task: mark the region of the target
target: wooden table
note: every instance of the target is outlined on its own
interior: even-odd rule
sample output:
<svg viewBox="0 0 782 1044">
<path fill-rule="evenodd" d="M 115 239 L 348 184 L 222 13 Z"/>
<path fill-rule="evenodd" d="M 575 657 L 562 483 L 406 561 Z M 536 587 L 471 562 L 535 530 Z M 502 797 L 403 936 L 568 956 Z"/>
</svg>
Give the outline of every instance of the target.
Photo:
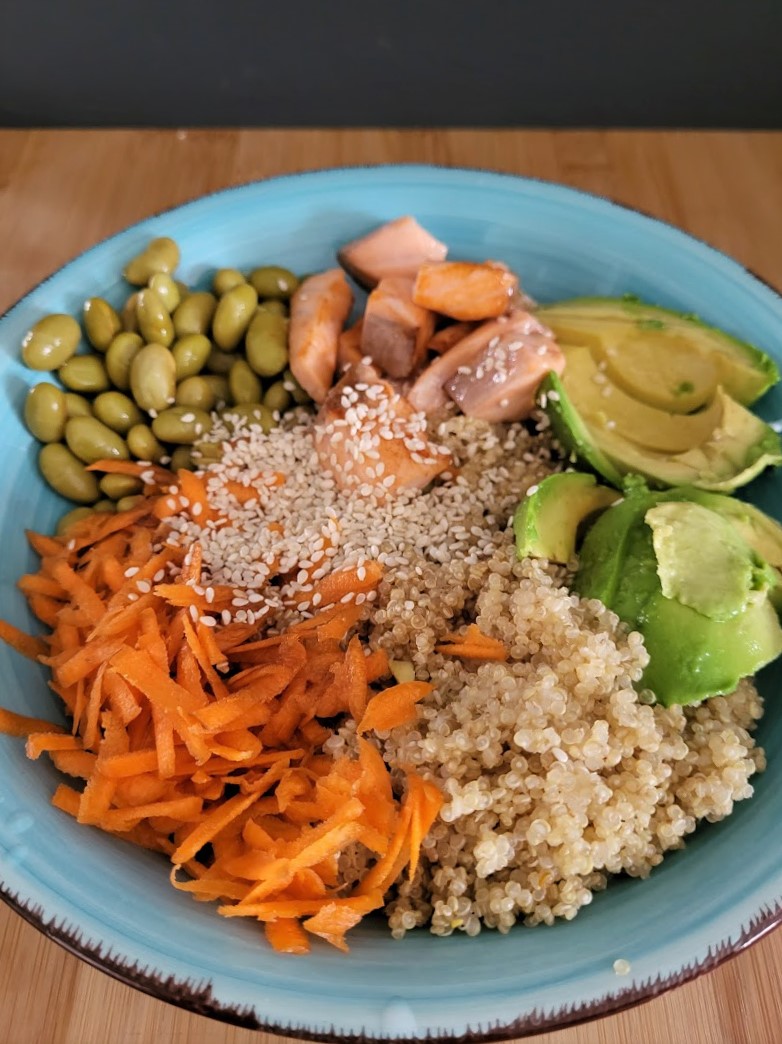
<svg viewBox="0 0 782 1044">
<path fill-rule="evenodd" d="M 550 179 L 609 196 L 672 222 L 733 255 L 770 283 L 782 288 L 782 134 L 500 131 L 323 131 L 0 132 L 0 313 L 32 285 L 91 244 L 156 211 L 228 185 L 286 172 L 338 165 L 418 161 L 489 168 Z M 4 907 L 0 911 L 0 1044 L 257 1044 L 264 1036 L 206 1020 L 143 996 L 69 956 Z M 635 1009 L 597 1022 L 533 1038 L 541 1044 L 777 1044 L 782 1038 L 782 933 L 776 932 L 734 961 L 682 988 Z"/>
</svg>

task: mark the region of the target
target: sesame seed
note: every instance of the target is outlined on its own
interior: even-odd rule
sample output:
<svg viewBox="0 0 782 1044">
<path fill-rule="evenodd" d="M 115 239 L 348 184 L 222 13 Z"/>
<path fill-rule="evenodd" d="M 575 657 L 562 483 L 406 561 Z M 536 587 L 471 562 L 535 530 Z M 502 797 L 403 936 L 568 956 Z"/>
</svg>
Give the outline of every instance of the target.
<svg viewBox="0 0 782 1044">
<path fill-rule="evenodd" d="M 125 578 L 131 578 L 139 572 L 139 567 L 132 566 L 126 569 L 123 574 Z"/>
<path fill-rule="evenodd" d="M 150 582 L 146 580 L 138 580 L 136 584 L 138 591 L 145 594 L 150 592 L 151 588 Z"/>
<path fill-rule="evenodd" d="M 216 627 L 216 620 L 212 617 L 203 615 L 199 617 L 199 622 L 205 626 L 210 627 Z"/>
</svg>

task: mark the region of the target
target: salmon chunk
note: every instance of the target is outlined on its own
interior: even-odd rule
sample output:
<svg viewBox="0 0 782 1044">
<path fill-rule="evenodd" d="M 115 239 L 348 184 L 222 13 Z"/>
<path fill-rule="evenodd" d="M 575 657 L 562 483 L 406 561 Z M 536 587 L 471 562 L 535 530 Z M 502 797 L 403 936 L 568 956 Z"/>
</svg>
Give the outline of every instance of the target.
<svg viewBox="0 0 782 1044">
<path fill-rule="evenodd" d="M 560 374 L 564 370 L 565 359 L 551 332 L 528 312 L 520 310 L 483 324 L 425 369 L 410 390 L 409 399 L 414 408 L 429 413 L 445 407 L 450 399 L 457 403 L 465 414 L 493 422 L 521 420 L 533 410 L 535 392 L 544 375 L 553 370 Z"/>
<path fill-rule="evenodd" d="M 398 394 L 390 383 L 382 379 L 373 367 L 360 363 L 353 366 L 330 391 L 317 416 L 314 428 L 314 442 L 322 466 L 331 473 L 341 490 L 358 490 L 362 495 L 387 497 L 401 490 L 422 489 L 454 465 L 449 449 L 431 442 L 426 431 L 426 417 L 416 413 L 405 398 Z"/>
<path fill-rule="evenodd" d="M 414 277 L 422 264 L 428 261 L 443 261 L 447 255 L 447 247 L 428 232 L 412 216 L 405 216 L 384 224 L 367 235 L 349 243 L 340 250 L 337 255 L 339 262 L 352 277 L 363 287 L 371 289 L 386 277 L 395 276 Z"/>
<path fill-rule="evenodd" d="M 416 304 L 461 321 L 473 321 L 499 317 L 509 310 L 513 296 L 518 289 L 518 278 L 503 265 L 491 262 L 481 263 L 443 261 L 423 264 L 417 273 L 412 297 Z"/>
<path fill-rule="evenodd" d="M 369 356 L 382 371 L 392 377 L 407 377 L 419 366 L 426 356 L 427 345 L 434 332 L 435 318 L 432 312 L 414 303 L 412 298 L 413 280 L 406 277 L 385 277 L 370 294 L 367 301 L 361 338 L 361 350 L 364 356 Z"/>
<path fill-rule="evenodd" d="M 353 305 L 353 295 L 341 269 L 332 269 L 306 279 L 293 294 L 290 307 L 289 342 L 290 368 L 297 381 L 316 402 L 322 402 L 332 384 L 336 368 L 339 338 Z"/>
<path fill-rule="evenodd" d="M 339 335 L 337 359 L 337 369 L 342 373 L 351 365 L 360 363 L 363 357 L 361 342 L 363 323 L 363 317 Z"/>
<path fill-rule="evenodd" d="M 470 322 L 454 322 L 443 328 L 433 335 L 427 346 L 428 350 L 441 355 L 445 353 L 474 330 L 477 324 Z"/>
</svg>

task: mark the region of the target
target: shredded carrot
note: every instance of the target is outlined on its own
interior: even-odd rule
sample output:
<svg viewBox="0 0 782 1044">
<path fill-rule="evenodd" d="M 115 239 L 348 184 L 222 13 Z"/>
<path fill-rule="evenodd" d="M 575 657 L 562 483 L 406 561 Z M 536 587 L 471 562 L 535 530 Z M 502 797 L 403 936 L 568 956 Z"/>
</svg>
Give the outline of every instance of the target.
<svg viewBox="0 0 782 1044">
<path fill-rule="evenodd" d="M 25 737 L 35 733 L 66 732 L 61 727 L 53 723 L 37 718 L 23 715 L 0 708 L 0 734 L 21 737 Z"/>
<path fill-rule="evenodd" d="M 311 590 L 299 593 L 296 597 L 297 604 L 306 602 L 311 603 L 314 597 L 319 596 L 318 605 L 329 606 L 339 602 L 343 598 L 349 596 L 354 597 L 358 594 L 367 593 L 376 589 L 383 576 L 382 566 L 374 561 L 367 561 L 363 566 L 344 569 L 330 573 L 313 584 Z"/>
<path fill-rule="evenodd" d="M 509 656 L 509 651 L 503 643 L 484 634 L 476 625 L 472 623 L 467 629 L 464 636 L 452 635 L 446 636 L 444 643 L 437 645 L 434 651 L 447 655 L 453 655 L 461 658 L 487 660 L 506 661 Z"/>
<path fill-rule="evenodd" d="M 43 752 L 78 751 L 82 749 L 80 738 L 59 732 L 43 732 L 41 733 L 30 733 L 27 738 L 26 752 L 28 759 L 37 760 Z"/>
<path fill-rule="evenodd" d="M 295 918 L 282 918 L 278 920 L 266 922 L 264 927 L 266 938 L 276 952 L 301 955 L 309 952 L 310 946 L 306 933 Z"/>
<path fill-rule="evenodd" d="M 0 639 L 20 653 L 30 659 L 37 660 L 48 653 L 48 646 L 40 639 L 28 635 L 9 623 L 0 620 Z"/>
<path fill-rule="evenodd" d="M 432 691 L 432 685 L 424 682 L 404 682 L 381 691 L 371 699 L 357 727 L 358 734 L 362 735 L 369 731 L 384 731 L 415 720 L 417 703 Z"/>
</svg>

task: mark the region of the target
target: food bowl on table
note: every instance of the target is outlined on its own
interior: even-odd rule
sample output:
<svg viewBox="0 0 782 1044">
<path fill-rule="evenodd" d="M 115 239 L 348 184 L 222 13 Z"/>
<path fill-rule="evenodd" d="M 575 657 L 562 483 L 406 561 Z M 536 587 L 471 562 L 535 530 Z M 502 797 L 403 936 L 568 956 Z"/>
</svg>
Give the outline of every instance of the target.
<svg viewBox="0 0 782 1044">
<path fill-rule="evenodd" d="M 719 823 L 702 825 L 643 880 L 618 876 L 570 921 L 441 938 L 419 929 L 394 940 L 382 916 L 367 917 L 351 935 L 348 956 L 321 944 L 304 957 L 280 956 L 265 945 L 258 923 L 217 917 L 212 903 L 198 903 L 171 888 L 164 858 L 78 824 L 49 803 L 61 777 L 45 758 L 30 762 L 20 741 L 0 736 L 0 883 L 5 901 L 49 936 L 92 964 L 163 1000 L 241 1025 L 310 1038 L 515 1037 L 614 1012 L 689 980 L 751 944 L 782 919 L 782 841 L 776 841 L 782 764 L 782 721 L 774 703 L 781 672 L 778 664 L 762 670 L 757 682 L 767 708 L 755 734 L 769 765 L 752 779 L 755 794 Z M 129 290 L 120 277 L 123 266 L 155 236 L 172 236 L 182 249 L 181 277 L 207 286 L 214 268 L 250 269 L 266 258 L 299 273 L 329 268 L 342 244 L 399 215 L 412 214 L 450 248 L 453 257 L 500 259 L 521 275 L 524 290 L 541 304 L 578 296 L 635 296 L 691 314 L 753 343 L 782 363 L 782 299 L 737 263 L 675 229 L 607 201 L 558 186 L 491 173 L 411 166 L 329 171 L 256 183 L 217 193 L 145 221 L 92 248 L 35 288 L 0 320 L 0 376 L 3 396 L 0 531 L 5 554 L 0 565 L 0 617 L 30 632 L 38 629 L 14 584 L 36 561 L 23 531 L 51 532 L 67 505 L 44 484 L 36 469 L 37 446 L 20 419 L 27 388 L 39 378 L 21 363 L 18 346 L 29 327 L 46 312 L 80 313 L 85 296 L 96 293 L 119 306 Z M 0 705 L 24 715 L 65 722 L 44 670 L 2 645 Z M 766 472 L 741 494 L 772 516 L 782 514 L 779 476 Z M 771 424 L 782 415 L 782 392 L 775 387 L 752 408 Z"/>
</svg>

